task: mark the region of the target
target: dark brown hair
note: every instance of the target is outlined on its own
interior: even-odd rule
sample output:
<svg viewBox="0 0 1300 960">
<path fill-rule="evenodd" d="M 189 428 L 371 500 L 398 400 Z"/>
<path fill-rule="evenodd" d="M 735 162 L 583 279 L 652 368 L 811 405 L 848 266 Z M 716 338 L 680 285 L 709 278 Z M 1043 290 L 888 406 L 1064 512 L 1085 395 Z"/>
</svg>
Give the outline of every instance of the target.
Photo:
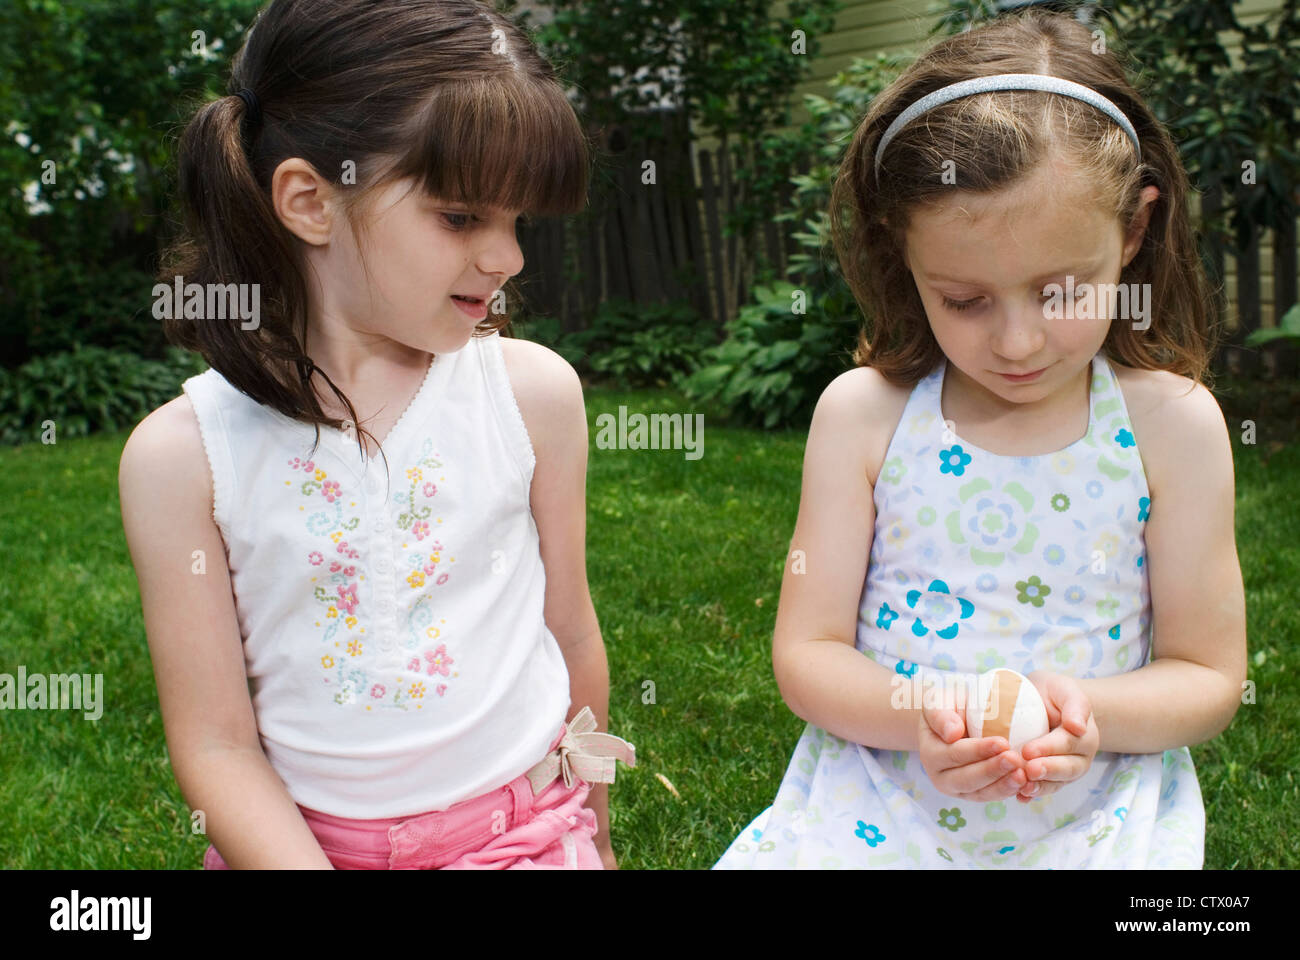
<svg viewBox="0 0 1300 960">
<path fill-rule="evenodd" d="M 300 240 L 279 221 L 269 193 L 274 170 L 286 158 L 300 157 L 341 189 L 341 202 L 354 237 L 366 229 L 365 204 L 381 188 L 410 176 L 429 195 L 476 206 L 494 206 L 545 215 L 578 212 L 585 206 L 591 146 L 552 69 L 517 25 L 488 5 L 470 0 L 275 0 L 256 17 L 232 63 L 231 94 L 199 106 L 181 136 L 176 159 L 184 229 L 163 256 L 159 282 L 260 284 L 260 328 L 244 331 L 238 321 L 175 319 L 163 321 L 168 341 L 198 352 L 238 390 L 293 419 L 314 424 L 319 444 L 321 423 L 341 429 L 344 422 L 325 417 L 310 384 L 314 365 L 305 354 L 308 302 Z M 485 336 L 509 323 L 509 313 L 481 321 L 474 335 Z M 245 87 L 255 94 L 260 119 L 236 93 Z M 351 403 L 321 370 L 328 384 L 357 423 Z"/>
<path fill-rule="evenodd" d="M 909 211 L 945 200 L 955 188 L 942 180 L 945 160 L 960 156 L 960 189 L 982 194 L 1009 187 L 1026 177 L 1054 150 L 1065 156 L 1122 225 L 1132 223 L 1143 187 L 1159 187 L 1141 249 L 1121 272 L 1120 283 L 1149 283 L 1153 310 L 1149 329 L 1135 331 L 1130 323 L 1112 323 L 1102 348 L 1127 367 L 1169 370 L 1199 381 L 1206 377 L 1217 331 L 1211 331 L 1213 304 L 1187 212 L 1188 179 L 1170 135 L 1127 80 L 1122 65 L 1112 52 L 1094 50 L 1095 40 L 1088 28 L 1069 16 L 1030 9 L 937 42 L 874 100 L 853 138 L 833 186 L 830 216 L 835 249 L 848 283 L 867 320 L 853 357 L 857 364 L 875 367 L 894 384 L 913 385 L 943 358 L 912 276 L 903 258 Z M 1130 139 L 1108 115 L 1076 99 L 1041 91 L 1002 91 L 972 95 L 945 103 L 902 129 L 884 151 L 878 182 L 873 168 L 877 143 L 889 124 L 917 99 L 954 82 L 1000 73 L 1042 73 L 1084 84 L 1116 104 L 1136 130 L 1141 148 L 1140 163 Z"/>
</svg>

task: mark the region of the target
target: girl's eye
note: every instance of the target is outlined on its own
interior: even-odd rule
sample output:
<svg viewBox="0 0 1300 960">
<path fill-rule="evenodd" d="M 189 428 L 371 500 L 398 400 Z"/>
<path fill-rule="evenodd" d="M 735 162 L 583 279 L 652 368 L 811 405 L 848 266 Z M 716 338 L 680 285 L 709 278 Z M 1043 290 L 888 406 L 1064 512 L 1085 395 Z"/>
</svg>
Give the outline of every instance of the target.
<svg viewBox="0 0 1300 960">
<path fill-rule="evenodd" d="M 450 212 L 444 212 L 441 215 L 450 228 L 457 230 L 462 229 L 467 225 L 470 220 L 478 221 L 478 218 L 471 214 Z"/>
<path fill-rule="evenodd" d="M 960 311 L 971 309 L 979 302 L 978 298 L 966 301 L 955 301 L 943 296 L 942 301 L 945 307 L 953 310 Z M 1076 301 L 1082 298 L 1085 293 L 1076 293 Z M 1045 292 L 1040 296 L 1045 297 L 1051 296 Z"/>
</svg>

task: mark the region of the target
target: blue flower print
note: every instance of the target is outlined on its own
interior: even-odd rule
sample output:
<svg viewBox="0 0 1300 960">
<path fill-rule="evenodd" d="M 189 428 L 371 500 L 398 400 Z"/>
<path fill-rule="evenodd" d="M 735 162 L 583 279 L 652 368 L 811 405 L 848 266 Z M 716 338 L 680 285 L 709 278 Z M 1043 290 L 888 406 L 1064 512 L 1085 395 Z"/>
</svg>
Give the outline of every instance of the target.
<svg viewBox="0 0 1300 960">
<path fill-rule="evenodd" d="M 857 823 L 857 828 L 855 835 L 866 841 L 869 846 L 874 848 L 880 843 L 887 839 L 885 835 L 881 834 L 875 825 L 869 825 L 860 820 Z M 867 831 L 871 831 L 869 836 Z"/>
<path fill-rule="evenodd" d="M 1171 799 L 1180 782 L 1176 779 L 1172 779 L 1162 795 L 1162 799 L 1167 802 Z"/>
<path fill-rule="evenodd" d="M 1044 551 L 1042 556 L 1045 561 L 1053 565 L 1060 565 L 1065 558 L 1065 551 L 1059 544 L 1050 544 Z"/>
<path fill-rule="evenodd" d="M 1149 516 L 1150 499 L 1147 497 L 1141 497 L 1139 500 L 1139 506 L 1138 521 L 1146 521 Z"/>
<path fill-rule="evenodd" d="M 1098 480 L 1092 480 L 1086 485 L 1085 489 L 1088 495 L 1094 499 L 1099 498 L 1105 490 L 1103 486 Z"/>
<path fill-rule="evenodd" d="M 963 476 L 965 467 L 973 460 L 971 456 L 963 451 L 963 449 L 958 443 L 940 452 L 941 464 L 941 473 L 950 473 L 955 476 Z"/>
<path fill-rule="evenodd" d="M 918 670 L 918 664 L 910 661 L 900 660 L 895 666 L 895 672 L 900 675 L 911 678 Z"/>
<path fill-rule="evenodd" d="M 1131 447 L 1135 445 L 1135 440 L 1133 434 L 1127 429 L 1121 428 L 1113 439 L 1123 448 Z"/>
<path fill-rule="evenodd" d="M 959 627 L 958 620 L 972 617 L 974 610 L 974 605 L 963 597 L 952 597 L 948 586 L 944 581 L 936 579 L 931 582 L 925 592 L 924 614 L 931 624 L 947 621 L 947 625 L 941 628 L 935 628 L 936 635 L 944 639 L 952 639 L 957 636 Z M 918 637 L 926 635 L 932 628 L 924 623 L 920 615 L 914 619 L 911 629 L 912 633 Z M 923 591 L 911 589 L 905 597 L 909 608 L 916 609 L 923 595 Z M 960 612 L 958 618 L 952 618 L 954 599 L 958 605 Z"/>
<path fill-rule="evenodd" d="M 976 588 L 982 592 L 989 592 L 996 589 L 998 581 L 996 577 L 991 573 L 985 573 L 976 579 Z"/>
<path fill-rule="evenodd" d="M 887 603 L 883 603 L 878 613 L 876 624 L 877 628 L 889 629 L 893 621 L 899 618 L 899 614 L 891 609 Z"/>
</svg>

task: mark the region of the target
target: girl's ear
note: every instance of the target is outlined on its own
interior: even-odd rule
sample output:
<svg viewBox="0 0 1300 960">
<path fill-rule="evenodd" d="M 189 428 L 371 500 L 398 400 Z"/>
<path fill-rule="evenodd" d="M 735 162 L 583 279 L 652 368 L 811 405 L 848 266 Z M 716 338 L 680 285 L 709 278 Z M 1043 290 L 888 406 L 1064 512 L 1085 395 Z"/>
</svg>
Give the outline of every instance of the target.
<svg viewBox="0 0 1300 960">
<path fill-rule="evenodd" d="M 1140 250 L 1156 201 L 1160 194 L 1159 189 L 1153 185 L 1149 185 L 1141 191 L 1139 198 L 1139 205 L 1125 239 L 1125 243 L 1121 266 L 1127 266 Z"/>
<path fill-rule="evenodd" d="M 329 241 L 332 230 L 332 221 L 338 211 L 336 194 L 332 185 L 317 173 L 311 165 L 300 157 L 283 160 L 272 175 L 271 200 L 277 216 L 287 229 L 304 241 L 316 247 Z"/>
</svg>

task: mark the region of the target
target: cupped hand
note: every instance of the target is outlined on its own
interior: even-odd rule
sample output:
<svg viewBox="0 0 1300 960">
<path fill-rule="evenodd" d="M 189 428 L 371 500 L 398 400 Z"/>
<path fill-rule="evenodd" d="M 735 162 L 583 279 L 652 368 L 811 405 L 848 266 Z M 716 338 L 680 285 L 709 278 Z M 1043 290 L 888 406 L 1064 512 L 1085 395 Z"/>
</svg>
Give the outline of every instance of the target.
<svg viewBox="0 0 1300 960">
<path fill-rule="evenodd" d="M 1023 759 L 1018 751 L 1010 750 L 1007 740 L 1002 737 L 968 738 L 965 720 L 965 689 L 960 685 L 952 689 L 954 702 L 935 705 L 924 703 L 920 712 L 918 737 L 921 763 L 935 788 L 946 795 L 976 802 L 988 802 L 1010 798 L 1027 783 Z"/>
<path fill-rule="evenodd" d="M 1081 777 L 1090 767 L 1099 747 L 1099 733 L 1088 698 L 1074 678 L 1045 671 L 1036 671 L 1026 676 L 1041 695 L 1048 714 L 1049 732 L 1043 736 L 1023 744 L 1020 751 L 1025 761 L 1024 769 L 1028 779 L 1024 787 L 1017 792 L 1017 798 L 1023 803 L 1054 793 L 1066 784 Z"/>
</svg>

